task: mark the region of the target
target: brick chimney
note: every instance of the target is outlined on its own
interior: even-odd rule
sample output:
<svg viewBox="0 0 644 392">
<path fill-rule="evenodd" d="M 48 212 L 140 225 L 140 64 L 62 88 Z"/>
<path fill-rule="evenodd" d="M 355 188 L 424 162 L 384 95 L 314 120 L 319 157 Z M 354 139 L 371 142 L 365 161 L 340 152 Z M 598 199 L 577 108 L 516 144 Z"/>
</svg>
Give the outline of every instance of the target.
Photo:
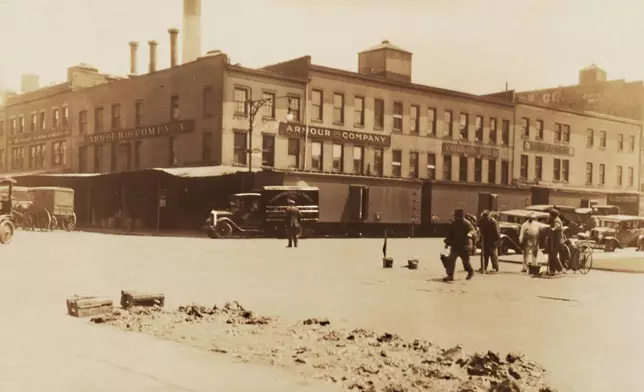
<svg viewBox="0 0 644 392">
<path fill-rule="evenodd" d="M 156 62 L 157 48 L 157 42 L 153 40 L 149 40 L 151 41 L 148 41 L 149 47 L 149 72 L 151 73 L 156 71 L 156 66 L 157 66 Z"/>
<path fill-rule="evenodd" d="M 136 75 L 137 73 L 137 58 L 138 42 L 132 41 L 130 43 L 129 41 L 130 51 L 130 75 Z"/>
<path fill-rule="evenodd" d="M 168 32 L 170 36 L 170 67 L 175 67 L 177 64 L 177 38 L 179 31 L 178 29 L 174 28 L 169 28 Z"/>
</svg>

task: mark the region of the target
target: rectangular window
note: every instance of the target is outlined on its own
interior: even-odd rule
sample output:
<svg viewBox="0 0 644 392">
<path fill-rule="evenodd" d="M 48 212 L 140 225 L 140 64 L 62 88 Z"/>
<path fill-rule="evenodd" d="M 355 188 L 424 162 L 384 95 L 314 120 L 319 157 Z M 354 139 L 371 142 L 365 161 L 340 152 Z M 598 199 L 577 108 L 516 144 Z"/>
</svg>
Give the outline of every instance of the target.
<svg viewBox="0 0 644 392">
<path fill-rule="evenodd" d="M 444 123 L 445 127 L 444 132 L 444 136 L 447 137 L 452 138 L 453 136 L 453 112 L 449 110 L 445 110 L 444 113 Z"/>
<path fill-rule="evenodd" d="M 529 164 L 528 159 L 529 159 L 527 155 L 521 155 L 520 160 L 520 178 L 524 180 L 528 178 L 528 170 L 529 170 L 528 166 Z"/>
<path fill-rule="evenodd" d="M 605 185 L 605 164 L 601 163 L 603 164 L 599 164 L 599 184 L 601 185 Z"/>
<path fill-rule="evenodd" d="M 37 146 L 34 145 L 29 147 L 28 160 L 28 169 L 34 169 L 36 165 L 36 150 Z"/>
<path fill-rule="evenodd" d="M 400 150 L 392 150 L 392 176 L 395 177 L 401 177 L 402 175 L 402 151 Z"/>
<path fill-rule="evenodd" d="M 214 91 L 212 86 L 204 86 L 203 90 L 202 103 L 203 107 L 202 108 L 202 114 L 204 118 L 208 118 L 213 116 L 215 107 L 214 102 Z"/>
<path fill-rule="evenodd" d="M 510 124 L 509 120 L 502 120 L 502 132 L 501 139 L 502 145 L 509 146 L 510 142 Z"/>
<path fill-rule="evenodd" d="M 525 118 L 521 118 L 521 132 L 522 138 L 527 139 L 529 139 L 530 135 L 530 123 L 529 119 L 524 117 Z"/>
<path fill-rule="evenodd" d="M 586 165 L 586 185 L 592 185 L 593 181 L 593 163 L 589 162 L 587 162 Z"/>
<path fill-rule="evenodd" d="M 419 153 L 417 152 L 410 152 L 409 159 L 409 177 L 414 179 L 419 178 Z"/>
<path fill-rule="evenodd" d="M 170 107 L 171 111 L 170 113 L 170 117 L 172 121 L 177 120 L 180 118 L 180 109 L 179 96 L 177 95 L 172 95 L 170 99 Z"/>
<path fill-rule="evenodd" d="M 607 132 L 605 131 L 600 131 L 600 148 L 606 148 L 607 142 Z"/>
<path fill-rule="evenodd" d="M 544 124 L 543 120 L 537 120 L 536 122 L 537 136 L 537 140 L 543 141 L 544 139 Z"/>
<path fill-rule="evenodd" d="M 621 166 L 617 166 L 617 171 L 616 182 L 617 186 L 622 186 L 623 184 L 623 167 Z"/>
<path fill-rule="evenodd" d="M 212 136 L 212 132 L 206 131 L 205 130 L 202 134 L 202 161 L 205 162 L 210 162 L 211 158 Z"/>
<path fill-rule="evenodd" d="M 560 123 L 555 123 L 555 128 L 554 141 L 557 142 L 561 142 L 562 140 L 562 124 Z"/>
<path fill-rule="evenodd" d="M 478 183 L 482 182 L 482 169 L 483 171 L 482 164 L 482 159 L 480 158 L 475 158 L 474 163 L 474 182 L 478 182 Z"/>
<path fill-rule="evenodd" d="M 410 132 L 414 133 L 418 133 L 419 131 L 419 113 L 420 109 L 418 105 L 412 105 L 410 108 Z"/>
<path fill-rule="evenodd" d="M 111 129 L 120 129 L 121 127 L 121 117 L 120 104 L 113 104 L 111 107 Z"/>
<path fill-rule="evenodd" d="M 247 88 L 234 87 L 234 101 L 235 105 L 234 113 L 238 115 L 248 115 L 248 106 L 249 92 Z"/>
<path fill-rule="evenodd" d="M 57 109 L 53 109 L 52 114 L 52 128 L 54 129 L 58 128 L 58 127 L 60 123 L 60 113 L 59 109 L 55 108 Z"/>
<path fill-rule="evenodd" d="M 84 110 L 80 112 L 79 113 L 79 132 L 81 135 L 87 133 L 87 123 L 88 121 L 87 116 L 87 112 L 88 111 Z"/>
<path fill-rule="evenodd" d="M 629 138 L 629 146 L 630 152 L 634 152 L 635 150 L 635 137 L 634 135 L 630 135 Z"/>
<path fill-rule="evenodd" d="M 141 126 L 142 122 L 142 118 L 143 102 L 142 100 L 137 100 L 135 103 L 135 127 L 137 127 Z"/>
<path fill-rule="evenodd" d="M 565 182 L 569 182 L 569 176 L 570 170 L 569 172 L 570 161 L 566 159 L 564 160 L 562 160 L 562 181 Z"/>
<path fill-rule="evenodd" d="M 354 98 L 354 125 L 361 127 L 365 125 L 365 101 L 364 97 L 356 96 Z"/>
<path fill-rule="evenodd" d="M 29 128 L 30 132 L 35 132 L 37 128 L 37 115 L 36 113 L 32 113 L 30 116 L 30 124 Z"/>
<path fill-rule="evenodd" d="M 287 148 L 287 162 L 288 168 L 299 169 L 300 165 L 299 161 L 300 159 L 300 139 L 294 138 L 289 138 Z"/>
<path fill-rule="evenodd" d="M 84 173 L 87 171 L 86 161 L 87 157 L 87 147 L 85 146 L 81 146 L 83 147 L 79 147 L 79 172 Z"/>
<path fill-rule="evenodd" d="M 5 157 L 6 159 L 5 153 L 5 149 L 0 149 L 0 170 L 6 170 L 5 163 Z"/>
<path fill-rule="evenodd" d="M 134 144 L 134 168 L 136 169 L 140 169 L 141 167 L 141 156 L 142 142 L 141 140 L 137 140 Z"/>
<path fill-rule="evenodd" d="M 41 111 L 39 117 L 39 130 L 41 131 L 45 131 L 46 127 L 46 113 L 45 111 Z"/>
<path fill-rule="evenodd" d="M 446 181 L 452 181 L 452 156 L 450 155 L 444 155 L 443 158 L 443 180 Z"/>
<path fill-rule="evenodd" d="M 24 149 L 21 147 L 14 147 L 11 152 L 12 156 L 10 157 L 12 158 L 11 163 L 11 168 L 14 170 L 22 170 L 24 167 Z"/>
<path fill-rule="evenodd" d="M 267 167 L 274 167 L 275 161 L 275 135 L 269 134 L 262 134 L 262 166 Z"/>
<path fill-rule="evenodd" d="M 543 157 L 539 156 L 535 156 L 535 179 L 538 180 L 542 180 L 543 178 Z"/>
<path fill-rule="evenodd" d="M 23 134 L 25 129 L 25 120 L 24 116 L 20 116 L 18 122 L 18 132 L 21 134 Z"/>
<path fill-rule="evenodd" d="M 360 146 L 354 146 L 353 149 L 353 173 L 358 174 L 363 174 L 364 172 L 364 147 Z"/>
<path fill-rule="evenodd" d="M 17 125 L 17 121 L 15 118 L 11 118 L 10 120 L 10 124 L 9 135 L 11 136 L 15 136 L 16 134 Z"/>
<path fill-rule="evenodd" d="M 501 160 L 501 183 L 504 185 L 509 185 L 510 181 L 510 175 L 509 170 L 510 166 L 509 161 L 505 160 Z"/>
<path fill-rule="evenodd" d="M 247 165 L 248 153 L 247 154 L 248 146 L 248 137 L 247 133 L 243 132 L 234 132 L 234 155 L 233 160 L 234 164 L 239 165 Z"/>
<path fill-rule="evenodd" d="M 437 131 L 436 124 L 436 110 L 437 109 L 429 107 L 427 112 L 428 122 L 428 135 L 436 136 Z"/>
<path fill-rule="evenodd" d="M 320 90 L 312 90 L 311 109 L 311 120 L 316 121 L 323 122 L 323 92 Z"/>
<path fill-rule="evenodd" d="M 301 120 L 301 112 L 300 97 L 294 96 L 289 96 L 288 101 L 288 113 L 292 114 L 293 116 L 293 121 L 296 122 L 300 122 Z M 298 159 L 298 165 L 299 163 L 299 157 Z"/>
<path fill-rule="evenodd" d="M 69 125 L 69 108 L 66 106 L 62 108 L 62 123 L 63 127 L 68 127 Z"/>
<path fill-rule="evenodd" d="M 0 136 L 4 136 L 5 130 L 5 121 L 1 120 L 0 121 Z"/>
<path fill-rule="evenodd" d="M 403 125 L 403 106 L 402 102 L 394 102 L 393 105 L 393 130 L 396 131 L 402 131 Z"/>
<path fill-rule="evenodd" d="M 594 130 L 589 128 L 588 130 L 587 128 L 587 146 L 588 148 L 592 148 L 594 145 Z"/>
<path fill-rule="evenodd" d="M 97 107 L 99 108 L 95 108 L 94 119 L 94 128 L 95 132 L 102 132 L 104 129 L 103 123 L 104 119 L 104 109 L 101 107 Z"/>
<path fill-rule="evenodd" d="M 323 171 L 323 143 L 318 141 L 311 142 L 311 170 Z"/>
<path fill-rule="evenodd" d="M 491 184 L 496 184 L 496 175 L 497 161 L 489 158 L 488 163 L 488 178 L 487 182 Z"/>
<path fill-rule="evenodd" d="M 336 173 L 340 173 L 344 172 L 344 149 L 342 144 L 335 144 L 335 142 L 332 146 L 332 172 Z"/>
<path fill-rule="evenodd" d="M 434 153 L 428 153 L 427 156 L 427 178 L 430 180 L 435 180 L 436 178 L 436 154 Z"/>
<path fill-rule="evenodd" d="M 483 116 L 476 115 L 475 120 L 475 139 L 478 143 L 483 141 Z"/>
<path fill-rule="evenodd" d="M 173 166 L 178 164 L 177 149 L 177 145 L 176 147 L 177 138 L 175 137 L 170 137 L 169 140 L 169 166 Z"/>
<path fill-rule="evenodd" d="M 467 113 L 461 113 L 460 116 L 460 138 L 464 140 L 469 140 L 469 117 Z"/>
<path fill-rule="evenodd" d="M 262 107 L 263 117 L 269 119 L 275 119 L 275 102 L 276 94 L 269 92 L 263 92 L 262 99 L 266 101 Z"/>
<path fill-rule="evenodd" d="M 490 118 L 489 127 L 489 143 L 492 144 L 497 144 L 498 140 L 497 139 L 497 119 L 495 118 Z"/>
<path fill-rule="evenodd" d="M 633 187 L 634 185 L 634 168 L 632 167 L 628 167 L 628 185 L 629 187 Z"/>
<path fill-rule="evenodd" d="M 66 141 L 60 141 L 52 143 L 52 163 L 54 166 L 58 166 L 66 164 Z"/>
<path fill-rule="evenodd" d="M 561 159 L 555 158 L 553 162 L 553 180 L 556 181 L 561 181 Z"/>
<path fill-rule="evenodd" d="M 570 125 L 566 124 L 563 125 L 562 134 L 563 143 L 569 143 L 570 141 Z"/>
<path fill-rule="evenodd" d="M 459 181 L 462 182 L 467 182 L 468 180 L 468 158 L 466 157 L 461 156 L 460 158 L 459 156 Z"/>
<path fill-rule="evenodd" d="M 382 176 L 383 175 L 384 167 L 384 149 L 380 148 L 376 148 L 372 151 L 374 151 L 374 157 L 373 161 L 374 169 L 374 174 L 378 176 Z"/>
<path fill-rule="evenodd" d="M 94 172 L 98 173 L 102 172 L 103 168 L 103 144 L 96 144 L 98 145 L 94 145 Z"/>
<path fill-rule="evenodd" d="M 624 147 L 624 135 L 622 134 L 618 134 L 618 151 L 623 151 Z"/>
<path fill-rule="evenodd" d="M 384 128 L 384 109 L 385 107 L 384 100 L 375 98 L 374 103 L 374 128 L 380 130 Z"/>
<path fill-rule="evenodd" d="M 344 117 L 345 109 L 344 111 L 345 105 L 344 94 L 338 93 L 333 93 L 333 109 L 334 107 L 333 116 L 333 122 L 336 124 L 344 124 Z"/>
</svg>

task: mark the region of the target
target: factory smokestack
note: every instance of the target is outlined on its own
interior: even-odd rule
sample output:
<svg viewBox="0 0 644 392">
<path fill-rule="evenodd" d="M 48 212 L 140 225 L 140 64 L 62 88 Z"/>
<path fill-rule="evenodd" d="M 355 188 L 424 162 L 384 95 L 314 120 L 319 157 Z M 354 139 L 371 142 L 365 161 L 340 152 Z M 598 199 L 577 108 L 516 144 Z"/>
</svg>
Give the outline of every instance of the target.
<svg viewBox="0 0 644 392">
<path fill-rule="evenodd" d="M 151 73 L 156 71 L 156 66 L 157 46 L 157 42 L 153 40 L 149 41 L 148 40 L 149 48 L 149 72 Z"/>
<path fill-rule="evenodd" d="M 175 67 L 177 64 L 177 38 L 179 31 L 180 30 L 173 28 L 169 28 L 168 32 L 170 36 L 170 67 Z"/>
<path fill-rule="evenodd" d="M 201 17 L 201 0 L 183 0 L 183 28 L 182 51 L 182 63 L 194 61 L 201 55 L 201 31 L 200 27 Z"/>
<path fill-rule="evenodd" d="M 129 41 L 130 51 L 130 75 L 136 75 L 137 73 L 137 56 L 138 42 L 132 41 L 130 43 Z"/>
</svg>

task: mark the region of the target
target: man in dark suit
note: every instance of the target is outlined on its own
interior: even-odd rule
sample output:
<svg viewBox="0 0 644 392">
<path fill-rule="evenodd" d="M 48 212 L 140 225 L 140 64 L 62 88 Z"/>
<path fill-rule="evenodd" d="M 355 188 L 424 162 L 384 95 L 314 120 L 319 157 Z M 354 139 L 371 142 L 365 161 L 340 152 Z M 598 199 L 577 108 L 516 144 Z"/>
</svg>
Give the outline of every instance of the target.
<svg viewBox="0 0 644 392">
<path fill-rule="evenodd" d="M 298 239 L 297 235 L 300 227 L 301 213 L 295 205 L 295 201 L 289 198 L 288 202 L 289 206 L 286 208 L 285 215 L 285 229 L 288 240 L 288 244 L 287 247 L 298 247 Z"/>
<path fill-rule="evenodd" d="M 445 246 L 450 248 L 449 262 L 446 269 L 447 277 L 443 279 L 446 283 L 454 280 L 454 274 L 456 258 L 461 258 L 464 268 L 468 273 L 466 279 L 469 280 L 474 276 L 474 270 L 470 263 L 470 257 L 468 245 L 470 240 L 474 237 L 476 230 L 472 224 L 466 218 L 462 209 L 458 209 L 454 211 L 454 221 L 451 223 L 448 236 L 444 240 Z"/>
</svg>

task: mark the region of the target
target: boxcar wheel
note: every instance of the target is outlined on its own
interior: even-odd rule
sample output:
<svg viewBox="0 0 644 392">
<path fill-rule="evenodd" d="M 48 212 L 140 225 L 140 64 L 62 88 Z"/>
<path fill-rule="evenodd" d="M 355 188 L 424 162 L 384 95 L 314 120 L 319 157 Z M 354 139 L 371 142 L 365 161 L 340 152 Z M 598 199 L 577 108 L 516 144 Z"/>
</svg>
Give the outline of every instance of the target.
<svg viewBox="0 0 644 392">
<path fill-rule="evenodd" d="M 8 244 L 12 241 L 14 230 L 14 226 L 8 221 L 4 221 L 0 223 L 0 243 L 3 244 Z"/>
<path fill-rule="evenodd" d="M 216 225 L 215 229 L 217 237 L 218 238 L 229 238 L 233 233 L 233 227 L 227 222 L 218 222 Z"/>
</svg>

